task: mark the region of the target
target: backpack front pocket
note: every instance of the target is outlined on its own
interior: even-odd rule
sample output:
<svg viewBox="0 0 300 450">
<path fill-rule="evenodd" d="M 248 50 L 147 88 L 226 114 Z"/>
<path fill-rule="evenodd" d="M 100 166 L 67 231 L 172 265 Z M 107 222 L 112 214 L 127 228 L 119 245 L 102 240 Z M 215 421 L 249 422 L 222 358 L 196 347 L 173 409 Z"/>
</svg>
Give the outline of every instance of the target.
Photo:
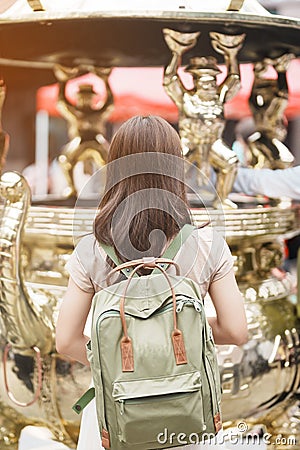
<svg viewBox="0 0 300 450">
<path fill-rule="evenodd" d="M 182 432 L 188 441 L 190 433 L 199 435 L 204 431 L 201 391 L 201 377 L 200 372 L 192 372 L 166 377 L 114 382 L 112 395 L 115 401 L 118 426 L 118 437 L 120 441 L 129 444 L 133 443 L 137 444 L 148 443 L 154 444 L 154 448 L 159 448 L 161 444 L 170 443 L 170 447 L 177 442 L 177 437 L 180 433 L 183 440 Z"/>
</svg>

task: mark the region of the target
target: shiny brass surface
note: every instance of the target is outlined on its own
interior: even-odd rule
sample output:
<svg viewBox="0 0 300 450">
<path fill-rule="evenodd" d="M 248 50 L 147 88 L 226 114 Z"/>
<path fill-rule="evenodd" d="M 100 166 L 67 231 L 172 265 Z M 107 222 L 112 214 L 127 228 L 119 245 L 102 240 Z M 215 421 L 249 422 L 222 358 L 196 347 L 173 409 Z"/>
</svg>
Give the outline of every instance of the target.
<svg viewBox="0 0 300 450">
<path fill-rule="evenodd" d="M 37 369 L 32 352 L 29 348 L 35 335 L 42 344 L 44 336 L 48 336 L 50 343 L 47 350 L 44 346 L 42 391 L 39 400 L 27 408 L 20 408 L 9 400 L 5 391 L 2 372 L 0 372 L 0 401 L 4 407 L 5 414 L 0 415 L 4 435 L 0 439 L 0 448 L 6 448 L 4 442 L 10 439 L 12 447 L 16 444 L 21 425 L 32 424 L 48 426 L 57 438 L 71 447 L 75 446 L 79 426 L 78 419 L 71 413 L 71 405 L 89 384 L 90 374 L 88 368 L 55 354 L 51 338 L 59 305 L 67 282 L 67 274 L 64 267 L 78 237 L 91 231 L 96 208 L 67 208 L 30 206 L 28 198 L 28 188 L 23 178 L 15 173 L 6 173 L 1 177 L 2 195 L 3 199 L 1 230 L 5 230 L 5 237 L 1 241 L 0 261 L 1 283 L 0 353 L 2 354 L 7 340 L 15 340 L 13 330 L 18 330 L 19 342 L 13 342 L 8 361 L 8 378 L 15 397 L 25 402 L 31 399 L 37 387 Z M 296 210 L 289 209 L 253 207 L 248 209 L 227 210 L 224 214 L 219 210 L 192 209 L 192 213 L 197 224 L 203 224 L 209 218 L 220 231 L 226 230 L 226 237 L 235 258 L 235 269 L 240 288 L 245 298 L 250 338 L 249 342 L 243 347 L 227 346 L 217 346 L 224 394 L 223 407 L 224 421 L 231 424 L 243 417 L 249 423 L 275 423 L 273 416 L 285 399 L 295 404 L 294 396 L 299 386 L 299 344 L 298 327 L 289 279 L 279 280 L 271 274 L 271 270 L 279 265 L 282 259 L 282 236 L 295 231 Z M 43 316 L 49 318 L 47 323 L 36 322 L 34 310 L 40 302 L 44 305 Z M 18 321 L 19 302 L 24 303 L 22 315 L 26 318 L 26 328 Z M 10 259 L 9 255 L 18 255 L 17 249 L 21 259 Z M 7 424 L 6 416 L 11 417 L 11 425 Z"/>
<path fill-rule="evenodd" d="M 210 32 L 211 43 L 213 48 L 224 57 L 227 69 L 226 79 L 218 86 L 216 77 L 219 72 L 214 56 L 200 56 L 191 58 L 189 64 L 185 69 L 192 74 L 194 85 L 191 89 L 186 89 L 180 78 L 178 71 L 182 61 L 182 55 L 195 46 L 200 33 L 180 33 L 165 27 L 163 31 L 165 40 L 172 54 L 171 61 L 166 67 L 164 73 L 164 87 L 167 93 L 176 105 L 179 113 L 178 123 L 183 153 L 191 164 L 187 171 L 187 177 L 195 192 L 209 182 L 211 167 L 215 170 L 217 178 L 216 185 L 216 199 L 213 204 L 216 208 L 236 208 L 235 204 L 228 199 L 228 195 L 231 191 L 236 174 L 238 161 L 236 153 L 223 141 L 222 136 L 225 127 L 224 110 L 224 103 L 236 94 L 240 88 L 240 76 L 237 56 L 245 38 L 245 34 L 239 35 L 232 35 Z M 195 166 L 199 169 L 195 175 L 194 170 Z"/>
<path fill-rule="evenodd" d="M 249 333 L 249 342 L 244 348 L 229 346 L 218 346 L 218 358 L 221 369 L 221 373 L 223 392 L 223 416 L 225 421 L 260 415 L 260 420 L 264 423 L 264 414 L 280 401 L 298 390 L 299 382 L 299 337 L 295 312 L 295 306 L 289 298 L 290 286 L 275 279 L 257 281 L 249 287 L 248 283 L 238 283 L 245 298 Z"/>
<path fill-rule="evenodd" d="M 188 10 L 187 8 L 167 11 L 150 11 L 148 3 L 144 10 L 109 10 L 107 4 L 95 10 L 69 12 L 32 12 L 32 14 L 11 17 L 7 15 L 0 17 L 1 40 L 6 44 L 2 47 L 0 62 L 5 65 L 20 65 L 30 67 L 39 67 L 51 70 L 56 63 L 74 67 L 87 62 L 95 67 L 140 66 L 142 61 L 143 66 L 164 66 L 169 58 L 168 49 L 162 39 L 162 28 L 170 28 L 183 33 L 201 31 L 202 39 L 191 51 L 187 58 L 203 54 L 210 54 L 211 50 L 209 31 L 236 35 L 246 33 L 247 38 L 239 56 L 240 62 L 259 61 L 266 57 L 276 58 L 284 52 L 294 53 L 296 57 L 300 55 L 299 33 L 300 23 L 298 19 L 283 17 L 266 13 L 264 14 L 226 11 L 222 12 L 216 11 L 211 12 L 200 9 Z M 218 62 L 222 62 L 222 58 L 217 55 Z M 132 40 L 132 34 L 138 37 Z M 187 59 L 182 62 L 187 64 Z M 67 34 L 68 40 L 64 39 Z M 109 51 L 104 50 L 109 47 Z"/>
<path fill-rule="evenodd" d="M 0 181 L 0 195 L 5 200 L 1 210 L 0 265 L 0 281 L 1 285 L 0 304 L 1 311 L 0 326 L 0 335 L 1 345 L 0 356 L 2 361 L 7 340 L 12 346 L 8 354 L 6 366 L 7 379 L 13 395 L 18 400 L 17 404 L 13 399 L 8 397 L 4 382 L 3 361 L 1 365 L 0 382 L 0 403 L 6 405 L 1 412 L 0 420 L 3 442 L 12 446 L 17 442 L 21 424 L 42 424 L 50 428 L 58 440 L 62 440 L 67 444 L 73 447 L 78 435 L 78 422 L 72 414 L 73 395 L 81 395 L 83 387 L 87 387 L 90 381 L 90 371 L 74 361 L 66 360 L 55 353 L 54 338 L 55 324 L 59 303 L 64 291 L 62 287 L 29 284 L 25 282 L 24 275 L 21 243 L 23 238 L 24 224 L 30 201 L 30 191 L 25 179 L 14 172 L 3 174 Z M 38 378 L 38 371 L 33 346 L 38 346 L 42 355 L 42 384 Z M 11 418 L 11 425 L 7 425 L 6 414 Z M 19 402 L 31 404 L 25 408 L 20 406 Z M 36 401 L 31 402 L 36 392 L 38 393 Z"/>
<path fill-rule="evenodd" d="M 76 211 L 71 208 L 31 206 L 29 210 L 22 244 L 23 248 L 22 253 L 26 280 L 35 283 L 61 285 L 66 285 L 68 275 L 64 267 L 73 249 L 74 243 L 79 236 L 92 232 L 92 224 L 97 208 L 76 208 Z M 260 252 L 261 247 L 277 239 L 283 233 L 297 233 L 295 222 L 296 210 L 275 208 L 260 208 L 228 210 L 225 215 L 221 211 L 213 209 L 204 210 L 195 208 L 191 210 L 194 221 L 198 226 L 210 221 L 221 233 L 226 231 L 226 240 L 234 251 L 236 270 L 240 277 L 244 277 L 244 271 L 249 272 L 249 266 L 244 269 L 245 261 L 249 259 L 244 253 L 253 255 Z M 252 277 L 256 276 L 257 265 L 251 268 Z M 297 227 L 300 231 L 300 222 Z"/>
<path fill-rule="evenodd" d="M 33 301 L 24 283 L 20 249 L 25 219 L 30 200 L 30 192 L 29 187 L 23 178 L 16 173 L 6 173 L 1 178 L 0 193 L 5 200 L 0 226 L 1 230 L 0 245 L 0 270 L 1 296 L 0 302 L 2 314 L 2 320 L 8 341 L 22 354 L 33 354 L 32 346 L 38 346 L 43 355 L 53 350 L 54 346 L 54 328 L 51 322 L 51 308 L 56 305 L 56 300 L 50 293 L 46 295 L 41 292 L 37 294 Z"/>
<path fill-rule="evenodd" d="M 66 196 L 76 196 L 77 194 L 74 179 L 73 170 L 78 162 L 82 161 L 84 165 L 84 171 L 91 175 L 99 169 L 104 166 L 107 160 L 109 145 L 104 136 L 106 121 L 113 108 L 113 94 L 109 82 L 109 77 L 111 69 L 87 66 L 83 66 L 71 68 L 64 67 L 60 65 L 55 65 L 54 71 L 59 84 L 58 109 L 63 117 L 67 120 L 70 142 L 64 146 L 58 160 L 61 166 L 68 185 L 63 195 Z M 66 95 L 66 89 L 68 81 L 81 75 L 90 72 L 94 73 L 103 80 L 106 90 L 106 96 L 104 101 L 94 107 L 94 101 L 95 93 L 91 84 L 80 84 L 75 105 L 70 103 Z"/>
<path fill-rule="evenodd" d="M 257 62 L 254 66 L 254 80 L 249 101 L 256 127 L 256 132 L 248 138 L 248 144 L 253 157 L 251 164 L 256 168 L 260 168 L 267 167 L 273 169 L 282 168 L 286 168 L 292 165 L 294 157 L 284 143 L 287 133 L 287 120 L 284 114 L 288 101 L 288 85 L 286 75 L 291 60 L 296 56 L 292 54 L 284 54 L 275 59 L 267 58 L 260 62 Z M 269 79 L 264 76 L 269 64 L 277 71 L 277 79 Z"/>
</svg>

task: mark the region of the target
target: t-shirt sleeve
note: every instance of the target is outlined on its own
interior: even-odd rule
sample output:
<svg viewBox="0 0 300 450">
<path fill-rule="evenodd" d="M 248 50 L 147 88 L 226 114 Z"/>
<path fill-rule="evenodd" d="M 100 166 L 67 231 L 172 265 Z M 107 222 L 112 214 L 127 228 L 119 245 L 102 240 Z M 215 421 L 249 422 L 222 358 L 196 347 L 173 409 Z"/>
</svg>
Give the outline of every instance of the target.
<svg viewBox="0 0 300 450">
<path fill-rule="evenodd" d="M 216 281 L 222 278 L 227 274 L 228 274 L 233 267 L 234 259 L 228 245 L 223 237 L 219 235 L 217 239 L 218 252 L 215 253 L 215 269 L 212 274 L 211 281 L 212 282 Z"/>
<path fill-rule="evenodd" d="M 65 267 L 72 279 L 79 288 L 86 292 L 90 293 L 94 293 L 94 287 L 91 279 L 88 274 L 88 269 L 86 261 L 88 261 L 86 258 L 86 252 L 88 251 L 87 240 L 82 238 L 75 248 L 68 261 Z"/>
<path fill-rule="evenodd" d="M 276 198 L 286 196 L 296 200 L 300 200 L 300 185 L 299 181 L 300 173 L 300 165 L 288 168 L 274 170 L 270 169 L 261 169 L 239 168 L 238 171 L 233 188 L 234 192 L 242 192 L 248 195 L 256 195 L 260 194 Z"/>
</svg>

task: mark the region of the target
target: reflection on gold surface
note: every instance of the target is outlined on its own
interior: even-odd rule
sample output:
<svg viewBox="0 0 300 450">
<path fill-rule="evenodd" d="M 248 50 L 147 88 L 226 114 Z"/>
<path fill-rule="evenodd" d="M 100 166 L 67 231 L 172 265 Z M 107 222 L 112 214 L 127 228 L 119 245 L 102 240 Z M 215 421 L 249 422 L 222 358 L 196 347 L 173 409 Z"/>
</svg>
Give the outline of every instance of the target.
<svg viewBox="0 0 300 450">
<path fill-rule="evenodd" d="M 51 319 L 52 309 L 56 303 L 56 298 L 49 293 L 36 292 L 34 297 L 30 297 L 28 290 L 24 282 L 20 250 L 24 224 L 30 200 L 30 191 L 28 185 L 22 177 L 16 173 L 6 173 L 1 176 L 0 193 L 6 199 L 1 220 L 0 254 L 1 270 L 1 295 L 0 302 L 2 314 L 2 319 L 6 332 L 7 340 L 22 354 L 33 354 L 32 347 L 37 346 L 43 354 L 47 354 L 54 349 L 54 327 Z"/>
<path fill-rule="evenodd" d="M 229 7 L 228 5 L 227 11 L 238 11 L 242 8 L 244 1 L 245 0 L 231 0 Z"/>
</svg>

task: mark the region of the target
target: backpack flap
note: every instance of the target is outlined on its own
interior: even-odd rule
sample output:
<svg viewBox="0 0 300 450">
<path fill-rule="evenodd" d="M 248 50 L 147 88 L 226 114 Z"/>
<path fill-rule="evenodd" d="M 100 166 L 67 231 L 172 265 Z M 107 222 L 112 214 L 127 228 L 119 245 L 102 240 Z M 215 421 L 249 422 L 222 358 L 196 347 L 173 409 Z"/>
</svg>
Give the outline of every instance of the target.
<svg viewBox="0 0 300 450">
<path fill-rule="evenodd" d="M 136 317 L 147 319 L 149 317 L 165 305 L 172 302 L 172 295 L 166 278 L 161 274 L 150 275 L 132 279 L 130 284 L 126 293 L 126 304 L 125 309 L 126 313 Z"/>
<path fill-rule="evenodd" d="M 172 302 L 172 295 L 168 283 L 162 274 L 152 274 L 147 276 L 143 276 L 136 278 L 132 278 L 126 293 L 126 299 L 125 312 L 135 317 L 146 319 L 158 310 L 165 304 Z M 108 287 L 95 295 L 93 300 L 94 306 L 94 314 L 98 315 L 109 309 L 119 311 L 121 295 L 124 293 L 127 282 L 128 283 L 127 279 Z M 169 275 L 170 278 L 175 286 L 182 281 L 180 277 Z"/>
</svg>

